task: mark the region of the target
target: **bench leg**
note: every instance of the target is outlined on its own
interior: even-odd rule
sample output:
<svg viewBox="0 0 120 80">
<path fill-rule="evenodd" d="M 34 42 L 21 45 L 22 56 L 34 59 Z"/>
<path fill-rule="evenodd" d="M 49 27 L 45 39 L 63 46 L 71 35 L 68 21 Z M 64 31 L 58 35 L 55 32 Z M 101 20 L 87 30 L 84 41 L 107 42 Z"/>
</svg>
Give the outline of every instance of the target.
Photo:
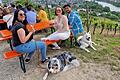
<svg viewBox="0 0 120 80">
<path fill-rule="evenodd" d="M 65 45 L 66 41 L 66 40 L 69 40 L 67 39 L 65 40 L 61 40 L 59 45 L 62 46 L 66 47 L 66 43 Z"/>
<path fill-rule="evenodd" d="M 11 39 L 9 39 L 10 45 L 11 50 L 13 50 L 13 48 L 12 44 Z"/>
<path fill-rule="evenodd" d="M 70 37 L 70 46 L 72 49 L 73 45 L 73 37 Z"/>
<path fill-rule="evenodd" d="M 25 74 L 26 70 L 24 60 L 23 55 L 19 57 L 21 68 Z"/>
</svg>

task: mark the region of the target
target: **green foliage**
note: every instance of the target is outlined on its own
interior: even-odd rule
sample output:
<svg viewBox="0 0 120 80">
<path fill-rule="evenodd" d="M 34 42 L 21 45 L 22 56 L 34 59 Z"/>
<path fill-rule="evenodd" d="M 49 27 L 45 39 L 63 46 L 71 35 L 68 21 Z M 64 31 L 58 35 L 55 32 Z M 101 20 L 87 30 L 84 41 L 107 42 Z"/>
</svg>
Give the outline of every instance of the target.
<svg viewBox="0 0 120 80">
<path fill-rule="evenodd" d="M 103 9 L 102 5 L 97 4 L 99 3 L 91 2 L 84 2 L 80 4 L 79 7 L 84 8 L 86 9 L 88 5 L 88 8 L 93 10 L 94 11 L 101 12 Z"/>
<path fill-rule="evenodd" d="M 82 12 L 82 11 L 79 13 L 82 18 L 86 18 L 87 16 L 86 12 Z"/>
<path fill-rule="evenodd" d="M 109 13 L 105 14 L 100 15 L 103 17 L 104 17 L 114 20 L 119 21 L 119 17 L 113 14 Z"/>
<path fill-rule="evenodd" d="M 118 7 L 120 7 L 120 2 L 111 2 L 112 4 Z"/>
<path fill-rule="evenodd" d="M 120 0 L 116 0 L 118 1 L 116 3 L 115 0 L 97 0 L 100 1 L 106 2 L 112 4 L 117 7 L 120 7 Z"/>
<path fill-rule="evenodd" d="M 111 12 L 109 7 L 102 7 L 102 5 L 97 4 L 99 3 L 91 2 L 84 2 L 80 4 L 79 7 L 87 9 L 89 8 L 91 10 L 90 15 L 93 16 L 98 16 L 98 14 L 102 14 L 99 16 L 104 17 L 114 20 L 119 21 L 120 21 L 120 13 L 118 12 Z M 85 14 L 81 12 L 80 14 L 83 18 L 86 17 L 87 14 Z"/>
<path fill-rule="evenodd" d="M 118 12 L 112 11 L 111 13 L 119 17 L 120 20 L 120 12 Z"/>
<path fill-rule="evenodd" d="M 110 12 L 110 8 L 108 7 L 104 7 L 103 10 L 105 12 Z"/>
<path fill-rule="evenodd" d="M 55 13 L 54 9 L 50 9 L 48 10 L 47 8 L 45 9 L 48 14 L 49 19 L 54 19 L 55 17 Z"/>
</svg>

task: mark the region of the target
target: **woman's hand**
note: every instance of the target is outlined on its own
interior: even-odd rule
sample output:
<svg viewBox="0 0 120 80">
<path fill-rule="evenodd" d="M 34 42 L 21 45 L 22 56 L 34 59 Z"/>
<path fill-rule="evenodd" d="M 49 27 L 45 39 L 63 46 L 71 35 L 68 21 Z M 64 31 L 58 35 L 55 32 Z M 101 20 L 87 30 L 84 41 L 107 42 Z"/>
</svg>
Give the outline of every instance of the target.
<svg viewBox="0 0 120 80">
<path fill-rule="evenodd" d="M 50 22 L 50 25 L 54 25 L 55 23 L 55 21 L 53 20 L 48 21 Z"/>
<path fill-rule="evenodd" d="M 35 31 L 35 29 L 33 25 L 31 25 L 32 31 L 30 31 L 34 33 Z"/>
</svg>

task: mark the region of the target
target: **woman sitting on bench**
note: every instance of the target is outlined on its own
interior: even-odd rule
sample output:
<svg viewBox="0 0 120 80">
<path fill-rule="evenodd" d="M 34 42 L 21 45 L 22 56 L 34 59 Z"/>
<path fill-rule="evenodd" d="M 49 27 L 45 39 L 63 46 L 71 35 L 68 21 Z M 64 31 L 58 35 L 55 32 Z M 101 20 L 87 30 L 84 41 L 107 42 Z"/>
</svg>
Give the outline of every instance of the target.
<svg viewBox="0 0 120 80">
<path fill-rule="evenodd" d="M 23 10 L 17 10 L 14 15 L 13 24 L 12 23 L 13 27 L 12 29 L 13 43 L 14 49 L 18 52 L 20 52 L 24 54 L 25 53 L 29 54 L 28 55 L 25 59 L 25 61 L 27 64 L 30 60 L 33 54 L 37 48 L 41 50 L 41 58 L 42 56 L 41 62 L 43 63 L 47 60 L 46 55 L 46 44 L 44 42 L 40 41 L 34 41 L 32 40 L 33 38 L 34 29 L 32 32 L 28 32 L 27 28 L 26 30 L 26 25 L 27 23 L 25 14 Z"/>
<path fill-rule="evenodd" d="M 46 38 L 41 38 L 41 40 L 65 40 L 69 38 L 70 34 L 70 30 L 68 26 L 68 20 L 66 16 L 65 16 L 62 8 L 60 7 L 56 7 L 55 12 L 56 17 L 53 21 L 52 19 L 51 21 L 54 25 L 57 30 L 58 31 L 56 31 L 50 35 Z M 56 47 L 53 47 L 53 49 L 60 49 L 60 48 L 56 42 L 52 44 Z"/>
</svg>

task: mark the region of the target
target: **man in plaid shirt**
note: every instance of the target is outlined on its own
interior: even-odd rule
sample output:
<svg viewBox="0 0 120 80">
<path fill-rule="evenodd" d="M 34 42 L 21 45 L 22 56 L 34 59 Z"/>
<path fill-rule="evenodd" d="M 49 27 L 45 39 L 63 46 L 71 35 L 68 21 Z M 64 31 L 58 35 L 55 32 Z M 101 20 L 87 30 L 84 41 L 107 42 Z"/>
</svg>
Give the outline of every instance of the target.
<svg viewBox="0 0 120 80">
<path fill-rule="evenodd" d="M 63 8 L 65 8 L 65 9 L 68 14 L 68 23 L 72 32 L 74 37 L 75 37 L 75 42 L 76 40 L 76 39 L 79 33 L 81 33 L 85 30 L 83 30 L 82 20 L 81 20 L 79 15 L 77 11 L 73 11 L 70 5 L 68 4 L 64 5 Z"/>
</svg>

